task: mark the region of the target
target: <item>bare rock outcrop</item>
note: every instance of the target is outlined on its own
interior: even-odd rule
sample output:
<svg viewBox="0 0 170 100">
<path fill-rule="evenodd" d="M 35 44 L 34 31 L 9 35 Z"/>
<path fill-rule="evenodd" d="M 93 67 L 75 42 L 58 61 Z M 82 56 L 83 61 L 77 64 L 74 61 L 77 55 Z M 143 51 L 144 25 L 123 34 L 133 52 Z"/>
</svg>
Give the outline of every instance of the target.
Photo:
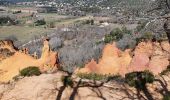
<svg viewBox="0 0 170 100">
<path fill-rule="evenodd" d="M 28 53 L 28 49 L 20 50 L 19 51 L 15 49 L 12 43 L 13 42 L 7 41 L 2 41 L 1 40 L 0 45 L 1 43 L 0 48 L 9 50 L 10 51 L 14 53 L 12 56 L 8 57 L 4 58 L 6 59 L 1 60 L 0 67 L 0 81 L 2 82 L 6 82 L 10 80 L 15 76 L 18 75 L 19 71 L 23 69 L 24 68 L 31 66 L 35 66 L 39 67 L 41 71 L 46 71 L 50 69 L 55 68 L 59 66 L 58 59 L 58 53 L 56 52 L 51 51 L 49 46 L 48 41 L 46 38 L 44 41 L 43 51 L 42 49 L 42 55 L 40 59 L 35 59 L 37 58 L 33 57 L 29 54 Z M 3 56 L 1 53 L 0 58 Z"/>
<path fill-rule="evenodd" d="M 101 84 L 100 82 L 96 81 L 94 82 L 89 80 L 85 80 L 77 78 L 73 79 L 74 83 L 73 87 L 67 86 L 61 81 L 62 77 L 68 76 L 67 75 L 67 74 L 62 72 L 58 72 L 54 74 L 43 74 L 39 76 L 26 77 L 17 81 L 13 83 L 7 84 L 0 84 L 0 99 L 3 100 L 104 100 L 102 99 L 111 100 L 149 100 L 147 95 L 142 92 L 143 91 L 138 91 L 134 88 L 130 87 L 124 83 L 117 81 L 109 81 L 111 82 Z M 168 76 L 156 77 L 157 82 L 156 80 L 153 84 L 147 84 L 146 86 L 148 90 L 147 90 L 153 100 L 162 100 L 164 94 L 166 94 L 170 88 L 170 81 L 169 74 Z"/>
<path fill-rule="evenodd" d="M 111 44 L 107 44 L 104 49 L 103 52 L 102 58 L 100 59 L 98 64 L 93 60 L 89 63 L 84 66 L 86 67 L 79 70 L 76 70 L 76 72 L 84 73 L 88 73 L 93 72 L 103 74 L 118 74 L 120 70 L 123 70 L 123 68 L 127 68 L 132 58 L 131 57 L 129 53 L 129 50 L 127 50 L 124 52 L 123 52 L 117 48 L 115 43 Z M 90 70 L 93 69 L 95 70 Z"/>
<path fill-rule="evenodd" d="M 150 42 L 143 42 L 139 43 L 136 47 L 134 51 L 128 50 L 122 51 L 117 48 L 115 44 L 115 43 L 106 45 L 103 51 L 102 57 L 99 61 L 99 63 L 97 63 L 93 60 L 87 64 L 86 63 L 85 68 L 79 69 L 76 70 L 75 73 L 93 73 L 93 72 L 101 74 L 119 74 L 123 76 L 127 73 L 135 71 L 141 71 L 148 70 L 154 73 L 155 75 L 166 69 L 166 68 L 169 64 L 170 54 L 170 44 L 166 41 L 161 42 L 161 43 L 156 42 L 152 42 L 148 41 Z M 135 55 L 132 55 L 133 54 Z"/>
</svg>

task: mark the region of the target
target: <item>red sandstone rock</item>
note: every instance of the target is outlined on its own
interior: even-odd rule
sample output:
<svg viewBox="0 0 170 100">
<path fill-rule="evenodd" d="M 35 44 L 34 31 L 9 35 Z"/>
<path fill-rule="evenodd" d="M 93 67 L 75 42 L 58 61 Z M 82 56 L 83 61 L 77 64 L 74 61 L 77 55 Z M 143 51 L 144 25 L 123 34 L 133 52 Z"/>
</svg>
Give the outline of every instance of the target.
<svg viewBox="0 0 170 100">
<path fill-rule="evenodd" d="M 170 46 L 168 42 L 163 42 L 159 43 L 155 42 L 142 42 L 138 44 L 134 51 L 134 55 L 132 58 L 130 55 L 130 50 L 120 51 L 116 46 L 114 42 L 111 46 L 111 44 L 107 44 L 103 50 L 102 58 L 100 59 L 98 64 L 93 60 L 89 63 L 83 68 L 75 71 L 77 72 L 75 73 L 87 73 L 94 72 L 100 74 L 119 74 L 123 76 L 127 73 L 135 71 L 141 71 L 148 70 L 154 73 L 155 74 L 157 74 L 166 69 L 166 68 L 169 64 L 170 54 Z"/>
<path fill-rule="evenodd" d="M 149 70 L 155 74 L 159 74 L 160 73 L 164 70 L 166 69 L 169 64 L 168 58 L 167 58 L 163 56 L 155 56 L 151 58 L 149 65 Z"/>
<path fill-rule="evenodd" d="M 145 55 L 151 56 L 153 52 L 153 43 L 151 42 L 143 42 L 139 43 L 137 47 L 135 49 L 134 53 L 135 55 L 138 54 L 142 54 L 140 53 L 145 54 L 147 54 Z"/>
<path fill-rule="evenodd" d="M 131 62 L 129 66 L 130 72 L 137 71 L 142 71 L 146 69 L 148 69 L 149 63 L 149 58 L 147 54 L 141 53 L 142 54 L 137 54 L 133 57 Z"/>
<path fill-rule="evenodd" d="M 170 45 L 168 41 L 163 41 L 165 42 L 161 42 L 161 45 L 162 49 L 169 53 L 170 53 Z"/>
</svg>

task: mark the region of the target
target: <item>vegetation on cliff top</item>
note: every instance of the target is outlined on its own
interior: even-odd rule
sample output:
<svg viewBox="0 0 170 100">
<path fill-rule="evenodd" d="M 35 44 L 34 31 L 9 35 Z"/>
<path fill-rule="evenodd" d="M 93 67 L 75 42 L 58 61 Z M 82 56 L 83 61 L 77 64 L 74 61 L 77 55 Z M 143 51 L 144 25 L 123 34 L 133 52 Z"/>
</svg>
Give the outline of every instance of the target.
<svg viewBox="0 0 170 100">
<path fill-rule="evenodd" d="M 31 66 L 29 67 L 28 67 L 24 69 L 21 70 L 20 73 L 21 76 L 35 76 L 33 75 L 38 76 L 42 73 L 41 72 L 38 67 Z"/>
</svg>

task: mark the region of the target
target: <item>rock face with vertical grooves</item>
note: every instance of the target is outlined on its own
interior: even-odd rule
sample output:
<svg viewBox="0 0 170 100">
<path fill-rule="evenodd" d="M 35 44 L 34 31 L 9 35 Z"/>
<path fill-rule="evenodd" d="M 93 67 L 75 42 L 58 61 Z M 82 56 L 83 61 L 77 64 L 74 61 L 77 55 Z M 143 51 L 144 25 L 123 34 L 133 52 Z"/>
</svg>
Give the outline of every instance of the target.
<svg viewBox="0 0 170 100">
<path fill-rule="evenodd" d="M 150 42 L 143 42 L 139 43 L 136 47 L 134 51 L 128 50 L 122 51 L 117 48 L 115 44 L 115 43 L 106 45 L 103 51 L 102 57 L 99 61 L 99 63 L 97 63 L 93 60 L 87 64 L 86 63 L 85 68 L 79 69 L 76 70 L 75 73 L 93 73 L 93 72 L 101 74 L 119 74 L 123 76 L 127 73 L 135 71 L 141 71 L 148 70 L 155 74 L 156 75 L 165 70 L 168 65 L 169 65 L 170 53 L 170 45 L 167 40 L 160 43 L 156 42 L 152 42 L 148 41 Z M 132 54 L 134 55 L 129 55 Z"/>
</svg>

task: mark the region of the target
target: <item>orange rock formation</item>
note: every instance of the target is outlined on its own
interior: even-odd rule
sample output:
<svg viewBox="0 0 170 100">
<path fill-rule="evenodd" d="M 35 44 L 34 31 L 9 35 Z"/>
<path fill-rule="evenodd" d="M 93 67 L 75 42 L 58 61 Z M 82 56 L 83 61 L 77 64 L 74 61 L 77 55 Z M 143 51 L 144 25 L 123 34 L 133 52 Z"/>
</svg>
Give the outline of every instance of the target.
<svg viewBox="0 0 170 100">
<path fill-rule="evenodd" d="M 15 76 L 19 74 L 19 71 L 27 67 L 32 66 L 36 66 L 40 68 L 42 72 L 43 71 L 47 71 L 49 69 L 56 67 L 58 67 L 58 61 L 57 63 L 58 57 L 58 53 L 56 52 L 52 52 L 50 49 L 48 42 L 48 40 L 44 40 L 44 46 L 42 52 L 41 58 L 39 59 L 35 59 L 35 57 L 30 56 L 32 55 L 27 54 L 28 52 L 28 51 L 26 48 L 25 51 L 19 51 L 15 50 L 13 45 L 12 42 L 8 41 L 1 41 L 0 44 L 0 49 L 4 49 L 4 48 L 8 49 L 12 52 L 14 52 L 15 53 L 11 56 L 6 58 L 7 59 L 0 60 L 0 81 L 2 82 L 6 82 L 10 80 Z M 2 56 L 1 54 L 0 56 Z"/>
<path fill-rule="evenodd" d="M 106 45 L 103 51 L 102 57 L 99 61 L 99 63 L 97 63 L 93 60 L 87 64 L 86 64 L 84 68 L 75 70 L 75 73 L 89 73 L 108 74 L 119 74 L 123 76 L 127 73 L 135 71 L 140 71 L 149 70 L 155 74 L 157 74 L 164 70 L 169 65 L 170 53 L 170 44 L 167 42 L 165 41 L 160 43 L 154 42 L 142 42 L 135 48 L 134 52 L 131 52 L 131 50 L 127 50 L 123 51 L 119 50 L 116 46 L 115 43 Z M 134 56 L 130 56 L 130 53 L 134 53 Z"/>
</svg>

